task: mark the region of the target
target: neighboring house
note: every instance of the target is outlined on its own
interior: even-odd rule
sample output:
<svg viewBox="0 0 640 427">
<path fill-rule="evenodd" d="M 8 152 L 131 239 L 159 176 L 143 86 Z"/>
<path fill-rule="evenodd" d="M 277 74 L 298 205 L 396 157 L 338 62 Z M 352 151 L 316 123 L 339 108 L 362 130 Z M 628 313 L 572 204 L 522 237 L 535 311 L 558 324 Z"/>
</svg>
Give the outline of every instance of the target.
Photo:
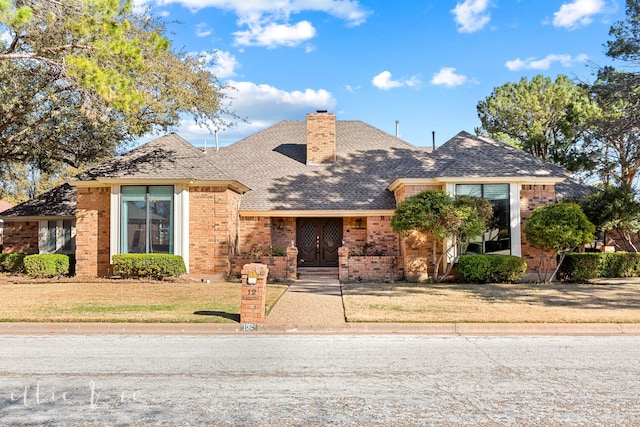
<svg viewBox="0 0 640 427">
<path fill-rule="evenodd" d="M 421 191 L 437 189 L 483 197 L 492 203 L 495 214 L 492 229 L 473 241 L 469 248 L 475 252 L 512 254 L 526 258 L 531 273 L 537 270 L 540 252 L 530 249 L 521 230 L 532 209 L 556 201 L 556 187 L 568 178 L 564 170 L 497 141 L 462 132 L 431 153 L 358 121 L 337 121 L 334 114 L 319 112 L 307 115 L 307 121 L 283 121 L 227 147 L 205 151 L 195 147 L 175 134 L 163 136 L 81 175 L 67 185 L 56 203 L 42 196 L 1 215 L 14 235 L 4 249 L 15 252 L 45 252 L 53 250 L 52 238 L 56 235 L 56 250 L 65 245 L 67 235 L 75 238 L 76 272 L 80 275 L 105 275 L 110 271 L 111 255 L 123 253 L 171 253 L 183 256 L 190 275 L 237 274 L 244 263 L 258 259 L 269 264 L 272 277 L 294 277 L 300 267 L 337 267 L 341 279 L 400 279 L 413 258 L 426 255 L 411 248 L 391 228 L 390 221 L 397 203 Z M 270 257 L 276 251 L 286 257 Z M 67 207 L 58 212 L 57 202 Z"/>
<path fill-rule="evenodd" d="M 0 253 L 2 252 L 3 242 L 4 223 L 0 218 Z M 9 203 L 2 200 L 0 200 L 0 213 L 12 207 L 13 207 L 13 205 Z"/>
<path fill-rule="evenodd" d="M 22 203 L 0 213 L 0 219 L 4 219 L 4 243 L 3 252 L 32 254 L 43 253 L 56 253 L 73 254 L 75 250 L 75 232 L 76 190 L 68 184 L 64 184 L 26 202 Z"/>
</svg>

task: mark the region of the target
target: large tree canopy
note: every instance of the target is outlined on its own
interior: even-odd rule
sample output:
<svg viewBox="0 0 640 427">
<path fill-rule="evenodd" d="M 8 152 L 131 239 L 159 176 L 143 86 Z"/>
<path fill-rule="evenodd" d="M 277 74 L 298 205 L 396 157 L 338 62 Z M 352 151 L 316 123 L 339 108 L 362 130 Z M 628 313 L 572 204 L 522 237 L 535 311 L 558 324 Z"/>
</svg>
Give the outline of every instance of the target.
<svg viewBox="0 0 640 427">
<path fill-rule="evenodd" d="M 494 89 L 492 93 L 477 105 L 477 112 L 482 124 L 481 132 L 485 132 L 493 137 L 522 149 L 539 158 L 553 162 L 574 171 L 580 169 L 588 160 L 577 147 L 577 143 L 582 139 L 586 118 L 598 111 L 591 101 L 586 90 L 576 85 L 563 75 L 559 75 L 554 81 L 540 74 L 529 80 L 523 77 L 518 83 L 507 83 Z"/>
<path fill-rule="evenodd" d="M 618 185 L 632 186 L 640 168 L 640 75 L 634 73 L 616 70 L 610 67 L 606 67 L 599 70 L 597 79 L 589 88 L 595 101 L 600 109 L 599 114 L 591 116 L 589 123 L 589 135 L 587 147 L 593 159 L 598 159 L 594 166 L 594 171 L 598 173 L 605 183 L 614 182 Z"/>
<path fill-rule="evenodd" d="M 0 0 L 0 55 L 0 169 L 9 162 L 31 164 L 43 171 L 55 170 L 63 164 L 78 167 L 112 154 L 118 146 L 153 130 L 165 130 L 178 124 L 183 113 L 210 129 L 223 126 L 221 114 L 225 113 L 223 87 L 200 59 L 181 52 L 172 51 L 164 33 L 163 24 L 144 13 L 136 13 L 131 10 L 131 0 Z"/>
</svg>

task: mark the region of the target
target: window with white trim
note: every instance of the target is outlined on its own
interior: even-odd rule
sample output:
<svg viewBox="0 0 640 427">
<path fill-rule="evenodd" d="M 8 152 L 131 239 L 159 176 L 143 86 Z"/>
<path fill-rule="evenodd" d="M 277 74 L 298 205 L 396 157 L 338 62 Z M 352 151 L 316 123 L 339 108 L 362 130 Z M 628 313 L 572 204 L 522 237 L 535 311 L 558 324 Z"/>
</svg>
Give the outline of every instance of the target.
<svg viewBox="0 0 640 427">
<path fill-rule="evenodd" d="M 121 228 L 120 233 L 121 253 L 174 253 L 174 186 L 163 186 L 144 185 L 140 186 L 121 186 L 121 203 L 120 208 Z"/>
<path fill-rule="evenodd" d="M 479 197 L 488 201 L 491 205 L 493 209 L 493 217 L 487 230 L 482 235 L 469 238 L 467 240 L 468 245 L 466 251 L 470 252 L 492 254 L 511 254 L 511 248 L 510 203 L 510 191 L 509 184 L 456 184 L 456 195 L 463 195 Z"/>
</svg>

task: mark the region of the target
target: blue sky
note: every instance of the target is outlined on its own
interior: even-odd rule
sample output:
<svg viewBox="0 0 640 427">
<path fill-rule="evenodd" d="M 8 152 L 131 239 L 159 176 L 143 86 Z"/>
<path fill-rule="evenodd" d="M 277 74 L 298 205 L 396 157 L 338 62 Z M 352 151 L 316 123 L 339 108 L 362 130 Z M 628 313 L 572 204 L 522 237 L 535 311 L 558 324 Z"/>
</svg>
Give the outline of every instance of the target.
<svg viewBox="0 0 640 427">
<path fill-rule="evenodd" d="M 231 88 L 231 108 L 248 122 L 219 132 L 220 145 L 227 145 L 282 120 L 303 120 L 306 113 L 322 108 L 334 112 L 339 120 L 361 120 L 393 135 L 398 120 L 400 138 L 419 147 L 431 145 L 434 130 L 438 146 L 463 129 L 472 133 L 480 124 L 476 111 L 476 104 L 490 94 L 494 87 L 538 74 L 553 78 L 562 73 L 573 79 L 593 80 L 593 64 L 603 65 L 612 64 L 603 53 L 611 23 L 624 19 L 624 0 L 274 0 L 137 0 L 137 5 L 151 8 L 152 13 L 168 21 L 173 46 L 195 53 L 216 51 L 214 73 Z M 177 132 L 195 145 L 213 144 L 213 136 L 186 119 Z"/>
</svg>

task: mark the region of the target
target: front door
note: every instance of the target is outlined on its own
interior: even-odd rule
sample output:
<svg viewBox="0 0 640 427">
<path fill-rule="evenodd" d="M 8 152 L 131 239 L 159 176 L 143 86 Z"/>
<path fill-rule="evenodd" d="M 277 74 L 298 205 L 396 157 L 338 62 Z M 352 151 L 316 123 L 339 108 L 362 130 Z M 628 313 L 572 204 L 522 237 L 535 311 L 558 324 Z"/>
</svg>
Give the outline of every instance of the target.
<svg viewBox="0 0 640 427">
<path fill-rule="evenodd" d="M 298 266 L 303 267 L 338 267 L 339 263 L 338 250 L 342 243 L 342 218 L 298 218 L 297 225 Z"/>
</svg>

